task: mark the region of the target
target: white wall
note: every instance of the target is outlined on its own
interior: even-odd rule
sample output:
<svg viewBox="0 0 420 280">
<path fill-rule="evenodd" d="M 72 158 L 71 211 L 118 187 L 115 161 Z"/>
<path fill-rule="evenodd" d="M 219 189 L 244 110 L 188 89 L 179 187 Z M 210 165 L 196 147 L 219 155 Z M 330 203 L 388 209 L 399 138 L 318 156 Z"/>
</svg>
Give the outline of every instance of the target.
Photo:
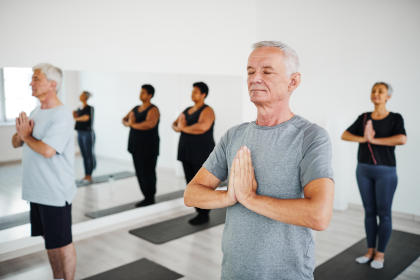
<svg viewBox="0 0 420 280">
<path fill-rule="evenodd" d="M 278 1 L 264 0 L 257 3 L 257 40 L 283 40 L 297 50 L 301 60 L 302 83 L 292 98 L 293 111 L 320 124 L 329 130 L 334 149 L 334 164 L 336 183 L 336 208 L 345 208 L 348 202 L 361 204 L 355 177 L 357 145 L 353 143 L 345 143 L 340 140 L 340 135 L 355 119 L 360 113 L 373 109 L 369 99 L 371 85 L 380 79 L 389 82 L 395 87 L 395 93 L 388 106 L 390 110 L 402 113 L 408 135 L 408 144 L 396 149 L 399 183 L 394 201 L 393 210 L 420 215 L 420 189 L 417 185 L 418 161 L 420 150 L 417 145 L 420 141 L 420 132 L 418 125 L 420 118 L 416 109 L 420 101 L 419 95 L 420 59 L 418 52 L 420 45 L 419 29 L 420 25 L 420 1 L 381 1 L 377 0 L 365 1 L 336 1 L 332 0 L 310 1 Z"/>
<path fill-rule="evenodd" d="M 174 73 L 219 74 L 238 75 L 245 71 L 245 59 L 250 45 L 255 39 L 256 20 L 255 15 L 255 0 L 212 1 L 198 0 L 180 0 L 176 1 L 156 0 L 152 1 L 142 0 L 92 0 L 88 1 L 80 0 L 66 1 L 44 0 L 35 1 L 25 0 L 5 0 L 0 2 L 0 36 L 2 43 L 0 47 L 0 66 L 30 66 L 43 61 L 49 61 L 67 70 L 111 71 Z"/>
<path fill-rule="evenodd" d="M 159 74 L 124 72 L 80 72 L 81 89 L 94 93 L 91 102 L 95 107 L 96 154 L 104 156 L 126 160 L 131 160 L 131 156 L 127 151 L 128 134 L 129 129 L 123 126 L 121 120 L 135 105 L 139 104 L 139 93 L 141 84 L 148 83 L 152 84 L 156 91 L 152 103 L 158 106 L 161 114 L 159 128 L 160 140 L 160 155 L 158 159 L 158 166 L 172 168 L 176 168 L 177 151 L 179 134 L 174 132 L 171 128 L 171 124 L 186 107 L 192 105 L 191 96 L 192 84 L 197 81 L 204 81 L 209 85 L 210 91 L 205 103 L 213 107 L 216 115 L 215 130 L 215 137 L 217 141 L 228 128 L 241 122 L 241 108 L 240 104 L 242 85 L 242 77 L 228 76 L 200 75 L 194 74 Z"/>
</svg>

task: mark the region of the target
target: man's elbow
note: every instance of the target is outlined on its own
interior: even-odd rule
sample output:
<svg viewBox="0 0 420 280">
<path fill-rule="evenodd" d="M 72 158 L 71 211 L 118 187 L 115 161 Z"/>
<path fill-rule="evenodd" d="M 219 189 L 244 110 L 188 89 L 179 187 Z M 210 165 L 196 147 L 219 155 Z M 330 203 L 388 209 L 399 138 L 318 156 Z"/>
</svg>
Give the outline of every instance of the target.
<svg viewBox="0 0 420 280">
<path fill-rule="evenodd" d="M 327 229 L 330 223 L 331 218 L 331 214 L 327 213 L 319 213 L 312 217 L 311 222 L 311 228 L 314 230 L 319 231 L 323 231 Z"/>
<path fill-rule="evenodd" d="M 48 148 L 44 150 L 42 154 L 45 158 L 52 158 L 56 153 L 56 151 L 52 148 Z"/>
</svg>

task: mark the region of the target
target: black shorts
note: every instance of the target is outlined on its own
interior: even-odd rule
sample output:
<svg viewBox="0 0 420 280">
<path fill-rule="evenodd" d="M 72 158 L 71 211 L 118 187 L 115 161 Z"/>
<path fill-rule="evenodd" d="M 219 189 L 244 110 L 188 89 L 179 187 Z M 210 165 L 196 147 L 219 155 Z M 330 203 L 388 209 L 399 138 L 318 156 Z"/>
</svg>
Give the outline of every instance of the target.
<svg viewBox="0 0 420 280">
<path fill-rule="evenodd" d="M 43 236 L 45 240 L 45 249 L 53 249 L 62 247 L 72 243 L 72 231 L 71 226 L 72 222 L 71 213 L 71 204 L 66 203 L 66 205 L 61 207 L 43 205 L 31 202 L 30 207 L 31 235 L 34 236 Z"/>
</svg>

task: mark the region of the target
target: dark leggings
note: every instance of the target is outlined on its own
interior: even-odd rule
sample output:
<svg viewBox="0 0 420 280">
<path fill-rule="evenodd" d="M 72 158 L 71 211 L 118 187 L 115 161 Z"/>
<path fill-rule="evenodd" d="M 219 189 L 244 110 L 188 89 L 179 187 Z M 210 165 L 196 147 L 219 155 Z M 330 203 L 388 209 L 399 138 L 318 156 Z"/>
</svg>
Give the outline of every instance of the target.
<svg viewBox="0 0 420 280">
<path fill-rule="evenodd" d="M 202 166 L 202 164 L 195 164 L 186 162 L 182 162 L 185 176 L 187 184 L 189 183 L 200 169 Z M 195 208 L 196 210 L 199 214 L 208 215 L 210 210 L 208 209 Z"/>
<path fill-rule="evenodd" d="M 368 248 L 376 248 L 376 239 L 378 236 L 378 243 L 377 250 L 380 252 L 384 252 L 392 231 L 392 224 L 391 209 L 393 197 L 397 186 L 397 180 L 396 168 L 391 166 L 365 164 L 363 163 L 358 163 L 356 171 L 357 180 L 365 212 L 365 227 L 367 238 L 367 242 Z M 377 222 L 377 216 L 379 216 L 379 226 Z"/>
<path fill-rule="evenodd" d="M 156 174 L 155 170 L 158 155 L 152 155 L 146 156 L 140 153 L 133 153 L 132 155 L 135 169 L 139 185 L 142 192 L 144 196 L 146 201 L 154 201 L 156 190 Z"/>
<path fill-rule="evenodd" d="M 86 175 L 91 177 L 92 173 L 96 166 L 96 158 L 94 153 L 95 135 L 94 131 L 85 131 L 79 130 L 78 133 L 78 142 L 83 159 L 85 174 Z"/>
</svg>

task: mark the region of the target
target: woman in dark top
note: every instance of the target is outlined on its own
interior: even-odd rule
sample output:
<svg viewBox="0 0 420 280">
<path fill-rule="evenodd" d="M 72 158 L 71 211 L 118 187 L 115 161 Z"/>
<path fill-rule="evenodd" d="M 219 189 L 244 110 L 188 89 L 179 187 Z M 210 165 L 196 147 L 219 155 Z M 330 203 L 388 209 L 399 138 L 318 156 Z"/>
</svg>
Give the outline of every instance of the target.
<svg viewBox="0 0 420 280">
<path fill-rule="evenodd" d="M 140 99 L 142 101 L 142 105 L 134 107 L 122 120 L 124 126 L 130 127 L 128 146 L 128 150 L 132 155 L 138 181 L 141 190 L 145 198 L 134 206 L 139 207 L 154 204 L 155 200 L 156 186 L 156 164 L 159 153 L 159 140 L 158 128 L 160 115 L 159 110 L 156 106 L 150 103 L 155 91 L 152 85 L 145 84 L 141 86 Z"/>
<path fill-rule="evenodd" d="M 366 254 L 356 259 L 357 263 L 366 263 L 374 259 L 370 264 L 372 268 L 379 269 L 383 268 L 385 249 L 390 237 L 392 231 L 391 210 L 393 197 L 396 189 L 397 183 L 395 152 L 395 145 L 404 145 L 406 142 L 406 135 L 403 118 L 400 114 L 391 112 L 386 109 L 386 103 L 391 98 L 392 88 L 387 83 L 379 82 L 373 85 L 371 93 L 371 100 L 374 105 L 374 111 L 361 114 L 357 119 L 342 135 L 342 139 L 359 143 L 358 158 L 358 163 L 356 171 L 357 180 L 365 212 L 365 227 L 367 238 L 367 244 L 368 250 Z M 377 216 L 379 216 L 379 226 L 377 223 Z"/>
<path fill-rule="evenodd" d="M 92 173 L 96 166 L 96 158 L 94 153 L 95 135 L 93 128 L 94 112 L 94 108 L 87 104 L 87 100 L 91 97 L 91 93 L 85 90 L 80 96 L 80 100 L 84 106 L 82 108 L 75 111 L 73 111 L 73 116 L 76 122 L 75 127 L 77 131 L 78 135 L 78 142 L 83 159 L 85 173 L 85 177 L 79 182 L 83 184 L 88 184 L 92 182 Z"/>
<path fill-rule="evenodd" d="M 208 86 L 202 82 L 198 82 L 193 84 L 192 96 L 191 96 L 194 106 L 189 107 L 184 110 L 173 124 L 172 127 L 176 132 L 181 132 L 178 149 L 178 160 L 182 162 L 187 184 L 192 180 L 214 148 L 215 144 L 213 136 L 213 131 L 215 116 L 213 109 L 204 103 L 209 91 Z M 196 208 L 198 215 L 189 221 L 190 224 L 197 225 L 205 223 L 209 221 L 209 210 Z"/>
</svg>

